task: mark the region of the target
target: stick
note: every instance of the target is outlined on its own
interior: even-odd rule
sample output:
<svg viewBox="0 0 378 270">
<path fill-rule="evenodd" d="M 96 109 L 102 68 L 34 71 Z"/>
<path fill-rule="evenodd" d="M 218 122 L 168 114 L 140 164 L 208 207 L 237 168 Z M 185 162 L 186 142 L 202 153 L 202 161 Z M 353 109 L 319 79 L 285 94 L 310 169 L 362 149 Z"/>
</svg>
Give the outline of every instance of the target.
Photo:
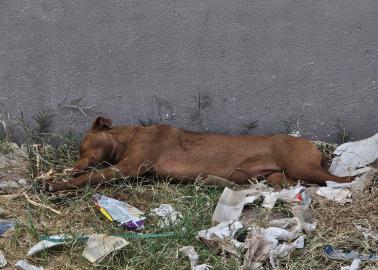
<svg viewBox="0 0 378 270">
<path fill-rule="evenodd" d="M 31 200 L 27 194 L 25 193 L 23 193 L 24 197 L 26 198 L 27 202 L 35 206 L 36 206 L 40 207 L 45 208 L 59 215 L 61 215 L 61 212 L 50 207 L 36 202 Z"/>
</svg>

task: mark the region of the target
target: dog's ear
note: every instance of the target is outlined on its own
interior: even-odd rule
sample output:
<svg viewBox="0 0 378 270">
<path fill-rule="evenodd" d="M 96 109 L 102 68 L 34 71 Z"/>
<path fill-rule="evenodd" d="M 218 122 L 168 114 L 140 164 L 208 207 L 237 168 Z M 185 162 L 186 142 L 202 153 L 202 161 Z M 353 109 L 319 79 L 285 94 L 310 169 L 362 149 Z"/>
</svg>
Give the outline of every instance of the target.
<svg viewBox="0 0 378 270">
<path fill-rule="evenodd" d="M 111 129 L 112 125 L 112 121 L 109 119 L 101 117 L 97 117 L 92 126 L 92 130 L 94 131 L 98 131 Z"/>
</svg>

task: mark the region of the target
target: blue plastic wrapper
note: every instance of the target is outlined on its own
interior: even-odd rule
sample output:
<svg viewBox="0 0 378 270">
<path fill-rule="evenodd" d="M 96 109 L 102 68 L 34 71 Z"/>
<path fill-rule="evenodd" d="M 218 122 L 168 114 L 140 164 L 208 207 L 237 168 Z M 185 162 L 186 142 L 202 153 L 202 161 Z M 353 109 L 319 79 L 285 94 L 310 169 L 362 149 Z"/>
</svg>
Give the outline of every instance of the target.
<svg viewBox="0 0 378 270">
<path fill-rule="evenodd" d="M 338 260 L 345 260 L 343 261 L 358 259 L 362 261 L 378 261 L 378 257 L 377 255 L 369 254 L 359 254 L 358 252 L 354 251 L 346 252 L 346 253 L 341 250 L 337 250 L 332 247 L 331 245 L 327 245 L 325 246 L 324 246 L 323 250 L 326 256 L 331 259 Z"/>
<path fill-rule="evenodd" d="M 7 231 L 10 229 L 13 229 L 16 223 L 16 221 L 15 220 L 7 219 L 0 219 L 0 236 L 1 236 Z"/>
</svg>

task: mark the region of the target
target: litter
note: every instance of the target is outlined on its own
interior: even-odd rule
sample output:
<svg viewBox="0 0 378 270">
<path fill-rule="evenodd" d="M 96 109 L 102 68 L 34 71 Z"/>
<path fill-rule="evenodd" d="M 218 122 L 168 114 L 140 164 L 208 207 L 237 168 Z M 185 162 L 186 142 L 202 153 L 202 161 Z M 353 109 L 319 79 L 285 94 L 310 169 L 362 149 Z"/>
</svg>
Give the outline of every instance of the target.
<svg viewBox="0 0 378 270">
<path fill-rule="evenodd" d="M 270 252 L 270 262 L 273 268 L 277 268 L 277 264 L 278 258 L 282 258 L 288 256 L 288 255 L 292 250 L 297 249 L 302 249 L 304 246 L 304 238 L 305 237 L 301 236 L 297 238 L 293 243 L 287 244 L 286 243 L 278 245 L 278 247 L 277 248 L 273 248 Z"/>
<path fill-rule="evenodd" d="M 306 206 L 300 205 L 295 205 L 294 207 L 293 205 L 291 210 L 295 218 L 299 219 L 298 220 L 298 231 L 300 231 L 299 229 L 303 230 L 307 234 L 315 230 L 317 225 L 317 223 L 313 221 L 312 213 L 310 209 L 306 204 Z"/>
<path fill-rule="evenodd" d="M 367 139 L 359 141 L 353 142 L 349 142 L 341 145 L 337 147 L 333 154 L 337 155 L 332 161 L 329 171 L 333 174 L 339 176 L 354 176 L 368 171 L 369 167 L 365 167 L 378 159 L 378 133 L 373 136 Z"/>
<path fill-rule="evenodd" d="M 348 189 L 342 188 L 324 187 L 320 187 L 315 193 L 329 200 L 334 201 L 342 205 L 352 202 L 352 197 L 351 199 L 352 194 L 350 190 Z"/>
<path fill-rule="evenodd" d="M 128 245 L 128 242 L 124 239 L 120 237 L 110 236 L 103 234 L 94 234 L 90 235 L 85 248 L 83 251 L 82 256 L 92 263 L 97 263 L 104 259 L 107 255 Z"/>
<path fill-rule="evenodd" d="M 303 248 L 304 244 L 304 238 L 300 236 L 297 240 L 290 244 L 278 244 L 280 240 L 288 241 L 293 239 L 297 237 L 297 235 L 284 229 L 273 227 L 271 227 L 264 229 L 256 227 L 247 235 L 244 247 L 247 249 L 247 250 L 244 256 L 244 263 L 242 269 L 255 269 L 261 266 L 261 265 L 269 256 L 272 267 L 276 267 L 277 259 L 282 257 L 287 256 L 290 251 L 295 248 Z"/>
<path fill-rule="evenodd" d="M 269 227 L 265 229 L 262 229 L 262 232 L 264 239 L 272 243 L 272 247 L 274 248 L 278 246 L 279 241 L 282 240 L 286 241 L 291 240 L 297 237 L 297 235 L 295 232 L 291 232 L 285 229 L 283 229 L 275 227 Z"/>
<path fill-rule="evenodd" d="M 365 240 L 369 240 L 367 239 L 371 238 L 375 241 L 378 241 L 378 231 L 374 231 L 366 228 L 364 228 L 360 225 L 356 224 L 355 226 L 357 230 L 361 231 L 364 236 Z"/>
<path fill-rule="evenodd" d="M 199 237 L 204 239 L 211 240 L 212 235 L 216 235 L 218 237 L 223 239 L 227 237 L 232 238 L 234 237 L 237 231 L 243 228 L 241 222 L 237 221 L 236 222 L 222 223 L 221 223 L 214 227 L 212 227 L 206 230 L 202 230 L 197 233 Z"/>
<path fill-rule="evenodd" d="M 237 250 L 243 247 L 243 243 L 240 242 L 234 239 L 236 232 L 244 227 L 239 221 L 235 221 L 237 222 L 221 223 L 214 227 L 212 227 L 206 230 L 202 230 L 198 232 L 198 238 L 204 242 L 207 246 L 215 248 L 220 248 L 228 252 L 233 254 L 237 254 Z"/>
<path fill-rule="evenodd" d="M 27 256 L 32 256 L 43 251 L 44 250 L 52 248 L 52 247 L 61 246 L 67 243 L 66 241 L 68 240 L 72 240 L 72 238 L 66 237 L 68 236 L 61 234 L 63 235 L 54 235 L 49 237 L 49 240 L 43 240 L 34 245 L 29 251 L 28 250 Z"/>
<path fill-rule="evenodd" d="M 247 249 L 244 255 L 244 261 L 242 269 L 255 269 L 259 267 L 268 257 L 269 252 L 271 248 L 271 243 L 265 239 L 264 240 L 263 234 L 261 228 L 253 228 L 252 232 L 249 232 L 246 238 L 244 247 Z"/>
<path fill-rule="evenodd" d="M 205 264 L 198 265 L 198 259 L 199 257 L 193 246 L 185 246 L 181 248 L 180 249 L 179 251 L 186 255 L 190 259 L 191 269 L 194 270 L 207 270 L 212 268 L 212 266 Z"/>
<path fill-rule="evenodd" d="M 0 215 L 2 215 L 5 211 L 5 209 L 1 207 L 0 208 Z"/>
<path fill-rule="evenodd" d="M 359 259 L 355 259 L 351 262 L 353 263 L 349 266 L 343 266 L 342 265 L 341 270 L 358 270 L 360 265 L 361 260 Z"/>
<path fill-rule="evenodd" d="M 301 218 L 297 217 L 292 217 L 294 218 L 289 218 L 273 220 L 269 222 L 269 226 L 274 227 L 276 227 L 284 229 L 289 229 L 294 232 L 298 232 L 298 233 L 303 231 L 307 233 L 308 233 L 315 230 L 316 228 L 316 223 L 308 223 L 301 220 Z"/>
<path fill-rule="evenodd" d="M 342 250 L 338 250 L 334 249 L 331 245 L 327 245 L 323 247 L 323 251 L 328 258 L 336 260 L 351 260 L 358 259 L 362 261 L 378 261 L 378 257 L 377 255 L 369 254 L 364 254 L 360 255 L 359 253 L 355 251 L 351 251 L 345 254 Z"/>
<path fill-rule="evenodd" d="M 132 206 L 125 202 L 124 202 L 98 194 L 95 194 L 93 197 L 95 201 L 97 207 L 104 216 L 111 221 L 115 221 L 119 222 L 120 226 L 125 226 L 130 229 L 140 229 L 144 227 L 144 219 L 145 221 L 144 213 L 138 209 Z"/>
<path fill-rule="evenodd" d="M 158 225 L 160 227 L 164 227 L 171 226 L 177 224 L 178 220 L 182 218 L 182 214 L 174 209 L 171 204 L 161 204 L 159 207 L 152 210 L 152 214 L 153 213 L 161 218 L 160 219 Z"/>
<path fill-rule="evenodd" d="M 364 174 L 355 178 L 355 180 L 349 183 L 339 183 L 331 181 L 326 181 L 327 187 L 320 187 L 315 193 L 327 199 L 334 201 L 342 205 L 352 202 L 352 196 L 362 192 L 366 190 L 374 178 L 377 172 L 377 170 L 373 168 L 368 168 L 368 171 Z"/>
<path fill-rule="evenodd" d="M 226 187 L 220 197 L 212 218 L 213 225 L 224 222 L 229 222 L 239 220 L 245 205 L 248 204 L 255 203 L 259 197 L 264 197 L 261 206 L 268 209 L 272 209 L 278 199 L 293 205 L 308 205 L 311 203 L 311 199 L 304 187 L 299 184 L 295 187 L 284 189 L 279 192 L 271 192 L 273 190 L 262 184 L 258 184 L 249 189 L 238 191 L 232 190 Z"/>
<path fill-rule="evenodd" d="M 2 268 L 6 266 L 7 265 L 7 261 L 2 251 L 0 251 L 0 268 Z"/>
<path fill-rule="evenodd" d="M 25 260 L 19 260 L 15 265 L 17 269 L 22 270 L 44 270 L 44 268 L 42 267 L 38 267 L 30 264 Z"/>
<path fill-rule="evenodd" d="M 234 221 L 239 220 L 241 214 L 245 204 L 246 192 L 245 190 L 238 191 L 234 191 L 226 187 L 219 198 L 218 203 L 213 214 L 212 221 L 213 225 L 226 222 L 230 222 Z"/>
<path fill-rule="evenodd" d="M 358 193 L 364 192 L 372 182 L 374 178 L 378 171 L 376 169 L 372 168 L 370 168 L 369 171 L 364 174 L 360 176 L 357 176 L 353 182 L 351 184 L 351 189 L 353 194 Z"/>
<path fill-rule="evenodd" d="M 7 231 L 11 231 L 14 230 L 16 222 L 16 220 L 10 219 L 0 219 L 0 236 L 4 236 L 4 235 Z"/>
</svg>

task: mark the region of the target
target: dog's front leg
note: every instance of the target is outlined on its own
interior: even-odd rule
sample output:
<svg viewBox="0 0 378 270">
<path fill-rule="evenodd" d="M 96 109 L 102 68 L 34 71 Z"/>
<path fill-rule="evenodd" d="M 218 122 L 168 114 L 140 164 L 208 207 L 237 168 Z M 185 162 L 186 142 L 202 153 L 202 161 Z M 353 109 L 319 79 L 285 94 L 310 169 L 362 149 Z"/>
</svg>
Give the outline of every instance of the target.
<svg viewBox="0 0 378 270">
<path fill-rule="evenodd" d="M 83 186 L 87 184 L 92 185 L 99 184 L 111 181 L 123 176 L 130 176 L 127 163 L 122 162 L 110 167 L 105 168 L 96 172 L 88 173 L 72 179 L 66 182 L 44 182 L 44 189 L 51 192 L 75 188 Z"/>
</svg>

